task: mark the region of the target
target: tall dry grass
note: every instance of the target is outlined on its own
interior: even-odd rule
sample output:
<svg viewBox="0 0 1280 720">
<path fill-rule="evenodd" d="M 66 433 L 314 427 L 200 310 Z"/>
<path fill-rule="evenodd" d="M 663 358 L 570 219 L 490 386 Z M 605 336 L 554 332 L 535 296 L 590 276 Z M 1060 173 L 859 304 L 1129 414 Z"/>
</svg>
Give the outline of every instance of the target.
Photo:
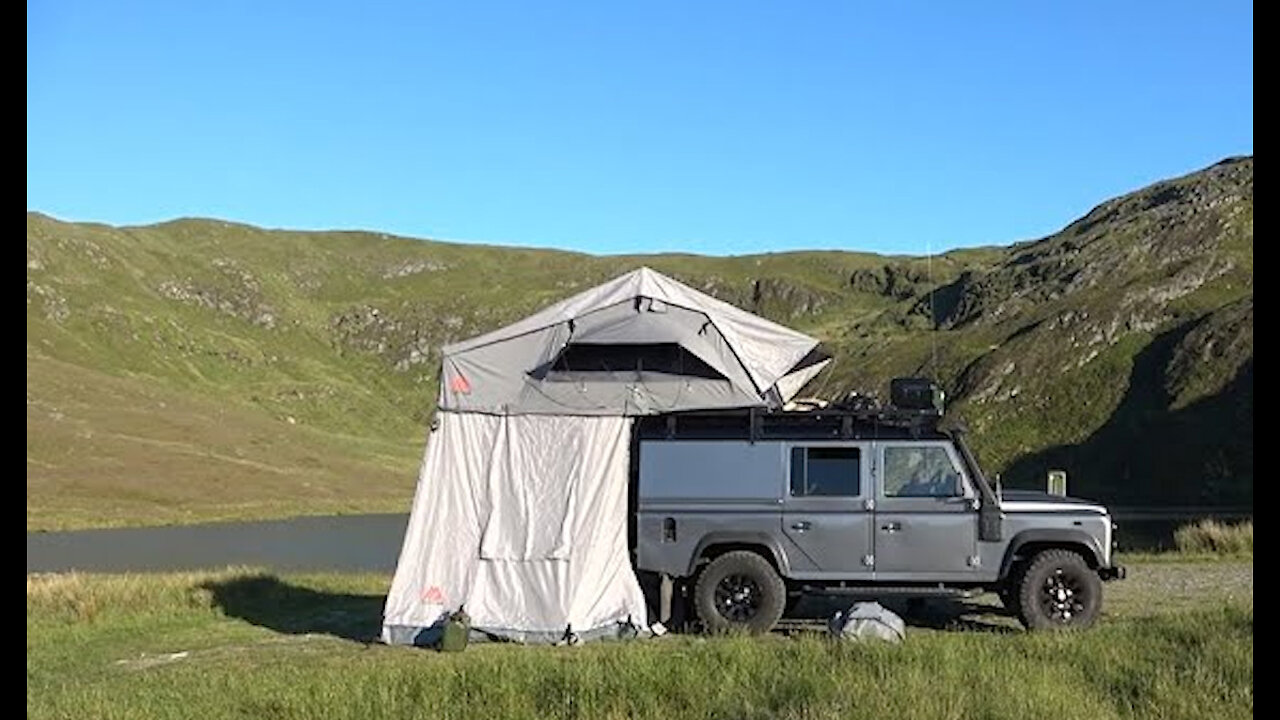
<svg viewBox="0 0 1280 720">
<path fill-rule="evenodd" d="M 1237 523 L 1225 523 L 1210 519 L 1206 519 L 1193 524 L 1182 526 L 1175 531 L 1175 542 L 1179 551 L 1186 553 L 1209 553 L 1235 555 L 1240 554 L 1253 554 L 1253 521 Z"/>
</svg>

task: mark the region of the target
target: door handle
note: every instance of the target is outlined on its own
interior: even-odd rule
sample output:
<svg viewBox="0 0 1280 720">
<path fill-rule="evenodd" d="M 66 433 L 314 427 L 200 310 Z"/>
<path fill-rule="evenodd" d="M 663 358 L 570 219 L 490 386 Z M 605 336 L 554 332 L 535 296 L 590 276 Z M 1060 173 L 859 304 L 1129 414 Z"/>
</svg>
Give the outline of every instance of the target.
<svg viewBox="0 0 1280 720">
<path fill-rule="evenodd" d="M 881 530 L 890 533 L 899 532 L 902 528 L 901 522 L 888 522 L 881 526 Z"/>
<path fill-rule="evenodd" d="M 795 530 L 799 532 L 804 532 L 810 529 L 813 525 L 808 521 L 798 521 L 790 525 L 791 529 Z"/>
</svg>

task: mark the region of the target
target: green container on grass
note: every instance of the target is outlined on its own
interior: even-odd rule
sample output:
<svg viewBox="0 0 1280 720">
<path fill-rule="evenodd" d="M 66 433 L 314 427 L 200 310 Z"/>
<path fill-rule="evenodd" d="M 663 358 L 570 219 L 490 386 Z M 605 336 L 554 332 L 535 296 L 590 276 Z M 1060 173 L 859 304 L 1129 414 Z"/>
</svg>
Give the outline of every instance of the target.
<svg viewBox="0 0 1280 720">
<path fill-rule="evenodd" d="M 470 619 L 461 605 L 457 611 L 449 615 L 444 626 L 439 648 L 443 652 L 456 652 L 464 650 L 467 646 L 470 630 Z"/>
</svg>

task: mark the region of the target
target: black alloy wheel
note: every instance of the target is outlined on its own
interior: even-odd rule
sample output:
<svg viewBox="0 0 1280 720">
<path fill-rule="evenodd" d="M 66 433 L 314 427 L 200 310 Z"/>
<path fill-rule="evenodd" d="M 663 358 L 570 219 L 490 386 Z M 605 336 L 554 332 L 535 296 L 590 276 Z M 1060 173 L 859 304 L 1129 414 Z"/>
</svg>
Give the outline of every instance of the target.
<svg viewBox="0 0 1280 720">
<path fill-rule="evenodd" d="M 771 564 L 758 553 L 748 550 L 735 550 L 716 557 L 699 573 L 694 588 L 694 605 L 698 616 L 707 630 L 715 632 L 738 629 L 756 633 L 769 631 L 782 616 L 787 599 L 786 585 Z"/>
<path fill-rule="evenodd" d="M 1024 625 L 1031 630 L 1056 629 L 1083 629 L 1091 626 L 1099 613 L 1102 596 L 1102 584 L 1100 578 L 1079 553 L 1064 549 L 1050 549 L 1040 553 L 1033 558 L 1023 574 L 1018 589 L 1017 611 Z"/>
</svg>

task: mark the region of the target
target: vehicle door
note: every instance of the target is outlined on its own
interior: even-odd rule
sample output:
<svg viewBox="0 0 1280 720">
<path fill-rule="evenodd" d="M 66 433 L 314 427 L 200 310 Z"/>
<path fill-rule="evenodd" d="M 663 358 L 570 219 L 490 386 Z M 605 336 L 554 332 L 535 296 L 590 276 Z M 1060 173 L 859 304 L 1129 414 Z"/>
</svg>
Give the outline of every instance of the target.
<svg viewBox="0 0 1280 720">
<path fill-rule="evenodd" d="M 875 576 L 877 580 L 963 580 L 972 578 L 978 569 L 979 558 L 977 548 L 978 507 L 977 494 L 953 447 L 945 440 L 932 441 L 883 441 L 875 443 L 875 487 L 874 538 Z"/>
<path fill-rule="evenodd" d="M 796 571 L 794 575 L 807 579 L 870 579 L 872 533 L 871 490 L 869 481 L 871 443 L 850 443 L 796 442 L 790 444 L 788 451 L 789 483 L 783 499 L 783 532 L 806 557 L 812 570 Z"/>
</svg>

